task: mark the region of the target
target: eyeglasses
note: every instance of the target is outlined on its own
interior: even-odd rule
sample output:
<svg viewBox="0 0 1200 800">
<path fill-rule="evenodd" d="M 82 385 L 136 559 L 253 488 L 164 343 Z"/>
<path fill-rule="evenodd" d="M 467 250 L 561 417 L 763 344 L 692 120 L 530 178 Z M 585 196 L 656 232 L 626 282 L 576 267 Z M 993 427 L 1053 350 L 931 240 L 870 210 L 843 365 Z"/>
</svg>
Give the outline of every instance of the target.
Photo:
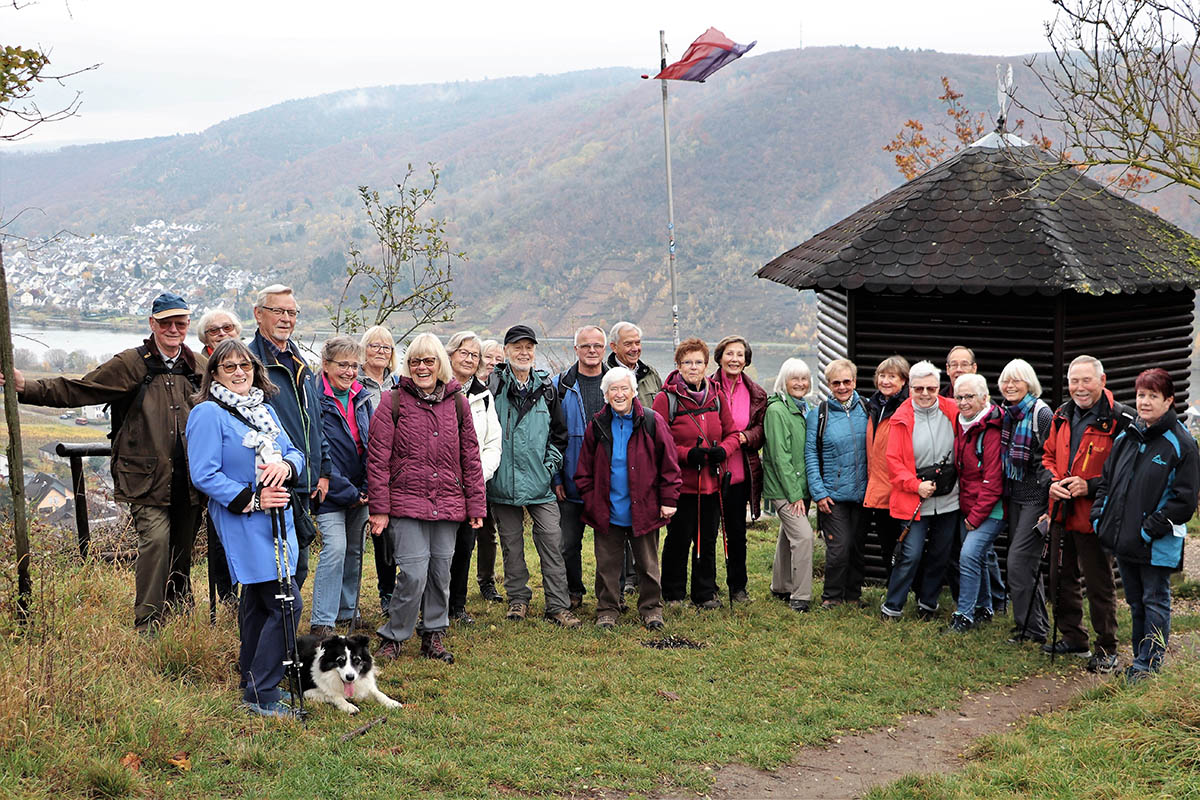
<svg viewBox="0 0 1200 800">
<path fill-rule="evenodd" d="M 423 366 L 428 367 L 433 367 L 437 365 L 438 361 L 437 357 L 427 357 L 423 358 L 408 358 L 408 365 L 411 367 Z"/>
<path fill-rule="evenodd" d="M 601 343 L 602 344 L 582 344 L 576 345 L 577 349 L 590 350 L 603 350 L 605 345 Z"/>
<path fill-rule="evenodd" d="M 679 367 L 690 367 L 692 368 L 699 367 L 703 368 L 707 363 L 706 361 L 694 360 L 687 360 L 679 363 Z"/>
<path fill-rule="evenodd" d="M 326 363 L 332 364 L 340 370 L 343 371 L 348 371 L 352 370 L 356 372 L 360 368 L 358 362 L 348 361 L 336 361 L 326 360 Z"/>
<path fill-rule="evenodd" d="M 220 364 L 219 367 L 223 374 L 227 375 L 231 375 L 240 370 L 244 373 L 249 374 L 253 372 L 253 363 L 244 361 L 242 362 L 225 362 Z"/>
<path fill-rule="evenodd" d="M 925 393 L 929 393 L 936 394 L 938 391 L 938 387 L 927 387 L 911 386 L 911 392 L 920 394 Z"/>
<path fill-rule="evenodd" d="M 958 402 L 964 402 L 971 401 L 980 396 L 972 393 L 966 394 L 959 394 L 954 396 L 954 399 Z"/>
<path fill-rule="evenodd" d="M 277 307 L 259 306 L 262 310 L 267 311 L 277 316 L 286 316 L 294 319 L 299 317 L 300 313 L 298 309 L 288 309 Z"/>
<path fill-rule="evenodd" d="M 367 344 L 366 349 L 382 353 L 388 353 L 392 352 L 394 348 L 390 345 L 382 343 Z"/>
<path fill-rule="evenodd" d="M 231 335 L 235 333 L 236 329 L 233 324 L 225 324 L 223 325 L 210 327 L 205 330 L 206 335 L 210 336 L 219 332 Z"/>
<path fill-rule="evenodd" d="M 830 381 L 830 386 L 835 388 L 844 386 L 846 387 L 853 386 L 855 382 L 853 379 L 849 379 L 845 380 L 838 380 Z"/>
<path fill-rule="evenodd" d="M 955 361 L 957 362 L 947 362 L 946 365 L 947 369 L 966 369 L 972 366 L 974 366 L 975 362 L 960 361 L 962 362 Z"/>
<path fill-rule="evenodd" d="M 463 360 L 472 361 L 478 361 L 481 357 L 478 352 L 467 350 L 462 348 L 458 348 L 454 352 L 459 354 Z"/>
<path fill-rule="evenodd" d="M 191 322 L 189 317 L 176 317 L 160 320 L 154 320 L 160 328 L 174 328 L 180 330 L 186 330 Z"/>
</svg>

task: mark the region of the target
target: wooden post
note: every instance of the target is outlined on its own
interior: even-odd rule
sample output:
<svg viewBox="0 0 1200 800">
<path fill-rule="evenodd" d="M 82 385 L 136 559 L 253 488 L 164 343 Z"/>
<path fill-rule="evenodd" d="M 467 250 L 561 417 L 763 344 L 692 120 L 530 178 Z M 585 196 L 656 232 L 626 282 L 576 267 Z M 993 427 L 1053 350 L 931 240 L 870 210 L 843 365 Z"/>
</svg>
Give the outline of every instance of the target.
<svg viewBox="0 0 1200 800">
<path fill-rule="evenodd" d="M 30 576 L 28 528 L 23 469 L 23 456 L 19 417 L 19 408 L 16 389 L 11 377 L 14 373 L 14 363 L 6 273 L 3 263 L 3 248 L 0 246 L 0 373 L 7 377 L 3 389 L 8 441 L 6 452 L 9 466 L 9 484 L 13 502 L 13 518 L 18 587 L 18 614 L 21 619 L 27 618 L 32 589 Z"/>
</svg>

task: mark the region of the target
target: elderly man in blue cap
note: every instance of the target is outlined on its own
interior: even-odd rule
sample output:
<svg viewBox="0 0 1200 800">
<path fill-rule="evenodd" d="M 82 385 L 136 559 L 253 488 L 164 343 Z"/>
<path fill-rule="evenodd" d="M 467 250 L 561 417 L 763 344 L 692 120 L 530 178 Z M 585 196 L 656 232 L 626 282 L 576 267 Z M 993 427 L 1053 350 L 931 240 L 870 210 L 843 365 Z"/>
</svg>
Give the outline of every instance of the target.
<svg viewBox="0 0 1200 800">
<path fill-rule="evenodd" d="M 190 484 L 186 459 L 185 426 L 204 368 L 205 358 L 194 353 L 184 343 L 190 323 L 190 310 L 183 297 L 166 291 L 154 300 L 148 322 L 151 334 L 141 345 L 120 352 L 79 379 L 61 377 L 27 381 L 20 371 L 14 370 L 12 377 L 21 403 L 59 408 L 110 403 L 112 422 L 112 467 L 115 500 L 129 504 L 138 541 L 135 581 L 135 626 L 140 632 L 152 633 L 166 611 L 186 607 L 192 603 L 190 577 L 192 549 L 200 518 L 200 498 Z"/>
</svg>

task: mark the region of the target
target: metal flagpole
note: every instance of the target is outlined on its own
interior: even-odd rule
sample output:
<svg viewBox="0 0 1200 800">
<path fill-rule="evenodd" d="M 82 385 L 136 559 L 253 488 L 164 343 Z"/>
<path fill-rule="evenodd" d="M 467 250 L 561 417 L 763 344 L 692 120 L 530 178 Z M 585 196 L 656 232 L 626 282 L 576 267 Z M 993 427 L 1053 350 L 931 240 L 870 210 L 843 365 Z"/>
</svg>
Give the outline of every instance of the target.
<svg viewBox="0 0 1200 800">
<path fill-rule="evenodd" d="M 671 309 L 673 342 L 676 347 L 680 344 L 677 292 L 676 288 L 674 224 L 672 179 L 668 110 L 668 93 L 667 80 L 662 79 L 662 86 L 664 137 L 668 214 L 668 229 L 669 271 L 671 291 Z M 667 65 L 665 39 L 665 31 L 660 30 L 660 69 L 665 70 Z"/>
</svg>

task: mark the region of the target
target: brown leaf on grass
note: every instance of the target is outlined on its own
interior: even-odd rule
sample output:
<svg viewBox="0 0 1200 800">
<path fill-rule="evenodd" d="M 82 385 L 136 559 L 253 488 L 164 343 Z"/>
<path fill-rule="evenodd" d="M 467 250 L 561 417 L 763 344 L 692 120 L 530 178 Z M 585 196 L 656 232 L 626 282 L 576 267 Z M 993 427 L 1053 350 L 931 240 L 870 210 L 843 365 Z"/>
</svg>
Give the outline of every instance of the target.
<svg viewBox="0 0 1200 800">
<path fill-rule="evenodd" d="M 139 772 L 142 762 L 141 756 L 133 752 L 128 752 L 119 760 L 119 764 L 126 767 L 135 772 Z"/>
<path fill-rule="evenodd" d="M 676 693 L 668 690 L 658 689 L 655 693 L 669 701 L 678 701 L 682 698 Z"/>
<path fill-rule="evenodd" d="M 177 768 L 182 772 L 190 771 L 192 766 L 189 755 L 186 751 L 179 751 L 167 760 L 168 764 Z"/>
</svg>

